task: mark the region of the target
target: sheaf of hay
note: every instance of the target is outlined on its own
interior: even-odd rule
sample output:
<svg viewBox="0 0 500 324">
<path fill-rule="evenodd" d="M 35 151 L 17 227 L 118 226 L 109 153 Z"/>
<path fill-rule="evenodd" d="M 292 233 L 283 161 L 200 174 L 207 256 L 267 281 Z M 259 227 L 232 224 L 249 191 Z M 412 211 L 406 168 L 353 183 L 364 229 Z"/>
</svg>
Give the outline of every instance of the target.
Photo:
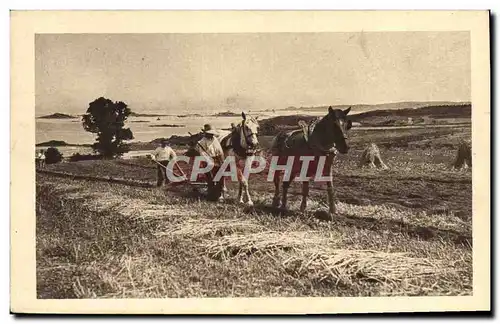
<svg viewBox="0 0 500 324">
<path fill-rule="evenodd" d="M 348 250 L 340 249 L 322 250 L 315 252 L 309 248 L 291 256 L 282 263 L 284 267 L 296 272 L 300 275 L 306 272 L 311 273 L 320 281 L 328 280 L 338 283 L 347 283 L 357 280 L 371 280 L 385 283 L 398 282 L 408 279 L 414 280 L 418 277 L 424 277 L 446 272 L 453 271 L 451 267 L 446 265 L 440 260 L 432 260 L 425 258 L 416 258 L 410 257 L 405 253 L 393 253 L 365 250 Z"/>
<path fill-rule="evenodd" d="M 197 237 L 201 237 L 211 235 L 223 235 L 238 232 L 254 232 L 264 229 L 261 225 L 255 223 L 247 220 L 233 219 L 217 219 L 198 218 L 194 219 L 187 219 L 180 223 L 171 226 L 168 230 L 157 233 L 156 236 L 170 236 Z"/>
<path fill-rule="evenodd" d="M 453 165 L 454 168 L 461 168 L 466 167 L 471 168 L 472 166 L 472 160 L 471 143 L 468 141 L 461 141 L 458 146 L 455 161 Z"/>
<path fill-rule="evenodd" d="M 217 240 L 208 241 L 204 246 L 206 252 L 214 258 L 230 256 L 247 255 L 257 252 L 261 252 L 265 253 L 271 250 L 285 250 L 296 249 L 308 246 L 318 246 L 331 242 L 331 238 L 326 236 L 321 236 L 314 232 L 308 231 L 286 232 L 279 232 L 267 231 L 243 235 L 241 234 L 236 234 L 224 236 Z"/>
<path fill-rule="evenodd" d="M 358 167 L 369 166 L 373 168 L 380 168 L 385 170 L 389 169 L 387 165 L 382 161 L 380 150 L 376 144 L 372 143 L 366 147 L 362 153 L 360 160 L 358 164 Z"/>
</svg>

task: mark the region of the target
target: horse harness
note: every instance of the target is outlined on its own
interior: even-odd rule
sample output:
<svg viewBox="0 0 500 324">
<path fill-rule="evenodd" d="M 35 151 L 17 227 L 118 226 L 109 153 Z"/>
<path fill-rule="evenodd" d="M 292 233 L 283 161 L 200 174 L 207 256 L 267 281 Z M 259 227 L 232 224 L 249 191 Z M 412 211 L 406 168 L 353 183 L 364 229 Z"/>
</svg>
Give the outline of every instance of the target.
<svg viewBox="0 0 500 324">
<path fill-rule="evenodd" d="M 243 137 L 248 148 L 250 146 L 248 142 L 248 137 L 253 135 L 253 133 L 251 134 L 247 134 L 245 128 L 245 121 L 242 121 L 241 124 L 234 128 L 231 133 L 226 136 L 221 142 L 227 142 L 226 149 L 234 149 L 232 150 L 240 156 L 245 157 L 252 155 L 250 154 L 249 154 L 245 148 L 240 145 L 235 146 L 232 142 L 236 140 L 238 133 L 237 131 L 239 127 L 241 131 L 242 132 L 238 135 L 243 136 Z"/>
<path fill-rule="evenodd" d="M 321 118 L 317 118 L 308 123 L 302 120 L 298 123 L 300 127 L 303 134 L 304 140 L 306 144 L 311 150 L 320 152 L 327 155 L 332 154 L 337 155 L 337 150 L 335 146 L 329 149 L 323 148 L 318 142 L 310 139 L 317 125 L 321 120 Z M 289 137 L 284 139 L 284 146 L 289 149 L 290 147 L 286 141 L 292 136 L 287 136 Z"/>
</svg>

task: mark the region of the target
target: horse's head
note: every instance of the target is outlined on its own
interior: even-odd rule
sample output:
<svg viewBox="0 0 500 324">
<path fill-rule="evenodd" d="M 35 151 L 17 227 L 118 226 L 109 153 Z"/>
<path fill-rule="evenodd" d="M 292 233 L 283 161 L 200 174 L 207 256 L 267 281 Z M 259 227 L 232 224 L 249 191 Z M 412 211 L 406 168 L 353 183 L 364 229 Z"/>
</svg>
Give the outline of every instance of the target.
<svg viewBox="0 0 500 324">
<path fill-rule="evenodd" d="M 259 146 L 258 136 L 259 126 L 257 119 L 246 115 L 243 111 L 242 113 L 242 122 L 233 128 L 233 132 L 239 136 L 239 144 L 245 151 L 247 155 L 251 155 L 255 154 Z"/>
<path fill-rule="evenodd" d="M 328 149 L 335 147 L 340 153 L 345 154 L 348 152 L 349 148 L 347 141 L 347 132 L 352 126 L 352 122 L 346 118 L 351 109 L 351 107 L 344 110 L 338 109 L 334 109 L 330 106 L 328 110 L 328 114 L 324 117 L 316 127 L 316 129 L 319 133 L 319 140 L 323 147 Z"/>
</svg>

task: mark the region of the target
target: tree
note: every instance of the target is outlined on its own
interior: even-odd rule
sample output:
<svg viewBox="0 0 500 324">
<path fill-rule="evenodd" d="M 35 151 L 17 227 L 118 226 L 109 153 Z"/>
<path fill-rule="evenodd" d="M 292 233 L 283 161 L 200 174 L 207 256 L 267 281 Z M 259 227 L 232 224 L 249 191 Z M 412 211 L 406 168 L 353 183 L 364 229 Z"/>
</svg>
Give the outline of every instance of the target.
<svg viewBox="0 0 500 324">
<path fill-rule="evenodd" d="M 101 96 L 89 104 L 86 114 L 82 117 L 83 126 L 86 131 L 97 134 L 97 140 L 92 146 L 93 150 L 98 153 L 107 158 L 111 158 L 116 156 L 120 156 L 130 150 L 130 146 L 122 141 L 133 139 L 133 132 L 128 128 L 124 128 L 124 124 L 131 112 L 131 111 L 125 103 L 120 101 L 114 102 Z"/>
<path fill-rule="evenodd" d="M 58 149 L 54 147 L 49 147 L 44 154 L 45 154 L 45 162 L 46 164 L 50 164 L 59 163 L 61 160 L 62 162 L 62 155 Z"/>
</svg>

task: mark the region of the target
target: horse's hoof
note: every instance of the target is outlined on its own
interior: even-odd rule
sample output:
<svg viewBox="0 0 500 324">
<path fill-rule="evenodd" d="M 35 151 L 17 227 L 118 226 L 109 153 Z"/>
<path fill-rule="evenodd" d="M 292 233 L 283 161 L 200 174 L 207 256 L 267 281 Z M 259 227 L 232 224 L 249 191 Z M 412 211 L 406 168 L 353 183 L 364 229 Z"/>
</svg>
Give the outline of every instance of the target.
<svg viewBox="0 0 500 324">
<path fill-rule="evenodd" d="M 322 210 L 319 210 L 314 213 L 314 217 L 321 220 L 326 221 L 333 221 L 337 215 L 335 213 Z"/>
<path fill-rule="evenodd" d="M 247 204 L 248 206 L 252 206 L 255 204 L 251 201 L 248 201 Z"/>
<path fill-rule="evenodd" d="M 272 206 L 272 207 L 277 208 L 279 207 L 280 203 L 279 199 L 273 199 Z"/>
</svg>

